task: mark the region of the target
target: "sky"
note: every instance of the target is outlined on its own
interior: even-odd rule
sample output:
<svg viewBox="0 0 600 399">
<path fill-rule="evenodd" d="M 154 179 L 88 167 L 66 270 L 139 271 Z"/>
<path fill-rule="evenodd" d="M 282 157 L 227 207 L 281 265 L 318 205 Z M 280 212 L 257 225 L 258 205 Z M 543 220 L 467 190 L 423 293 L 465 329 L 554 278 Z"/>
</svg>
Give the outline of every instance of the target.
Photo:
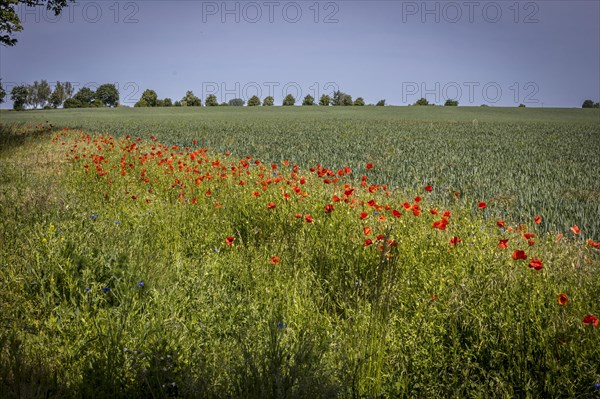
<svg viewBox="0 0 600 399">
<path fill-rule="evenodd" d="M 46 79 L 50 83 L 70 81 L 77 89 L 86 86 L 93 89 L 104 83 L 114 83 L 119 90 L 121 104 L 133 106 L 145 89 L 154 89 L 160 98 L 180 100 L 188 89 L 203 100 L 213 93 L 221 102 L 258 95 L 261 99 L 271 94 L 278 105 L 288 93 L 295 96 L 298 104 L 308 93 L 316 98 L 339 90 L 372 104 L 384 98 L 389 105 L 409 105 L 423 96 L 436 105 L 455 98 L 463 106 L 516 106 L 522 103 L 529 107 L 580 107 L 584 100 L 600 101 L 600 0 L 574 1 L 347 1 L 197 1 L 157 0 L 120 1 L 110 0 L 73 2 L 58 18 L 43 8 L 20 6 L 17 10 L 24 27 L 14 48 L 0 45 L 0 79 L 9 93 L 13 86 Z M 1 108 L 12 108 L 8 98 Z"/>
</svg>

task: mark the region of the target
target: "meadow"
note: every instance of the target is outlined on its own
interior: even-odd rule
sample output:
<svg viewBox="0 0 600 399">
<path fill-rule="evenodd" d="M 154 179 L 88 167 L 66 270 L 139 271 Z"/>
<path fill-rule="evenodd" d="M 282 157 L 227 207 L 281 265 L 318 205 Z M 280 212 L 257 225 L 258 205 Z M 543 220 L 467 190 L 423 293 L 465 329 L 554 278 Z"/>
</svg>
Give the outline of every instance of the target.
<svg viewBox="0 0 600 399">
<path fill-rule="evenodd" d="M 600 391 L 600 279 L 600 158 L 599 112 L 594 110 L 410 107 L 226 109 L 115 109 L 0 112 L 0 397 L 42 397 L 357 398 L 505 398 L 588 398 Z"/>
</svg>

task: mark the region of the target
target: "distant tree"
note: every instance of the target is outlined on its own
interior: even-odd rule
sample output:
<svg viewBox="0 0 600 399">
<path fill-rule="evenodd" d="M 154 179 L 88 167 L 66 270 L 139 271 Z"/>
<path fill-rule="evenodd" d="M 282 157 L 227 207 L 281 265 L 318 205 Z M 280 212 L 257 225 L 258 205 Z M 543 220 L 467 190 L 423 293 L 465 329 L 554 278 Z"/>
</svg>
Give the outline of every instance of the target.
<svg viewBox="0 0 600 399">
<path fill-rule="evenodd" d="M 229 106 L 230 104 L 226 102 L 222 102 L 222 103 L 218 105 L 220 106 Z M 230 101 L 231 103 L 231 100 Z"/>
<path fill-rule="evenodd" d="M 333 93 L 332 101 L 332 105 L 337 106 L 349 106 L 353 105 L 352 96 L 338 90 Z"/>
<path fill-rule="evenodd" d="M 274 98 L 271 96 L 267 96 L 263 101 L 263 106 L 273 106 L 274 104 Z"/>
<path fill-rule="evenodd" d="M 247 106 L 260 106 L 261 102 L 259 97 L 255 95 L 248 100 Z"/>
<path fill-rule="evenodd" d="M 182 106 L 193 106 L 197 107 L 201 106 L 201 102 L 200 98 L 199 98 L 193 94 L 193 91 L 187 91 L 185 95 L 182 99 L 181 102 Z"/>
<path fill-rule="evenodd" d="M 74 98 L 70 98 L 64 101 L 63 108 L 67 109 L 72 108 L 80 108 L 83 106 L 81 102 L 78 100 Z"/>
<path fill-rule="evenodd" d="M 324 94 L 320 97 L 319 104 L 319 105 L 324 106 L 329 106 L 331 103 L 331 97 L 328 95 Z"/>
<path fill-rule="evenodd" d="M 149 107 L 149 105 L 145 98 L 140 98 L 134 105 L 134 107 Z"/>
<path fill-rule="evenodd" d="M 354 102 L 353 105 L 356 106 L 364 106 L 365 104 L 364 99 L 362 97 L 358 97 Z"/>
<path fill-rule="evenodd" d="M 38 99 L 39 83 L 36 79 L 33 84 L 29 85 L 26 86 L 28 91 L 27 99 L 26 101 L 26 105 L 29 105 L 33 107 L 33 108 L 37 108 L 39 104 L 37 101 Z"/>
<path fill-rule="evenodd" d="M 292 106 L 294 105 L 296 100 L 295 99 L 291 94 L 288 94 L 283 101 L 283 106 Z"/>
<path fill-rule="evenodd" d="M 594 108 L 600 108 L 600 103 L 598 102 L 594 104 Z"/>
<path fill-rule="evenodd" d="M 96 98 L 91 102 L 92 103 L 88 106 L 96 108 L 105 107 L 105 104 L 100 100 Z"/>
<path fill-rule="evenodd" d="M 105 106 L 114 107 L 118 106 L 119 98 L 119 92 L 114 84 L 104 84 L 97 88 L 95 95 L 95 98 L 101 101 Z"/>
<path fill-rule="evenodd" d="M 445 103 L 444 105 L 447 106 L 458 106 L 459 104 L 460 103 L 456 100 L 448 99 Z"/>
<path fill-rule="evenodd" d="M 90 107 L 95 98 L 95 94 L 94 91 L 89 88 L 85 87 L 84 87 L 78 91 L 73 98 L 73 99 L 77 100 L 81 103 L 81 107 Z"/>
<path fill-rule="evenodd" d="M 6 92 L 2 85 L 1 80 L 0 81 L 0 104 L 3 103 L 6 95 Z"/>
<path fill-rule="evenodd" d="M 52 92 L 51 88 L 47 81 L 46 80 L 42 80 L 39 85 L 38 87 L 37 96 L 37 101 L 42 108 L 46 106 L 47 105 Z"/>
<path fill-rule="evenodd" d="M 171 98 L 165 98 L 163 101 L 163 106 L 168 107 L 174 106 L 173 105 L 173 103 Z"/>
<path fill-rule="evenodd" d="M 166 106 L 164 104 L 164 100 L 162 99 L 158 99 L 156 105 L 156 107 L 162 107 Z"/>
<path fill-rule="evenodd" d="M 385 101 L 385 99 L 381 99 L 383 100 L 378 101 L 376 105 L 377 106 L 385 106 L 386 99 Z"/>
<path fill-rule="evenodd" d="M 66 99 L 66 95 L 65 90 L 63 84 L 60 84 L 62 83 L 58 81 L 57 80 L 56 85 L 54 90 L 50 96 L 49 101 L 52 104 L 53 108 L 57 108 L 63 105 L 63 104 Z"/>
<path fill-rule="evenodd" d="M 179 101 L 175 101 L 174 104 L 175 107 L 181 107 L 181 102 Z"/>
<path fill-rule="evenodd" d="M 430 105 L 427 99 L 425 98 L 420 98 L 420 99 L 416 101 L 415 105 L 423 106 Z"/>
<path fill-rule="evenodd" d="M 314 105 L 314 99 L 311 95 L 307 95 L 303 100 L 302 106 L 310 106 Z"/>
<path fill-rule="evenodd" d="M 157 93 L 153 90 L 149 89 L 146 89 L 142 94 L 140 100 L 144 100 L 148 107 L 155 107 L 158 99 Z"/>
<path fill-rule="evenodd" d="M 218 106 L 218 104 L 217 97 L 213 94 L 209 94 L 211 95 L 208 95 L 205 101 L 205 105 L 208 106 Z"/>
<path fill-rule="evenodd" d="M 73 97 L 74 91 L 74 89 L 71 83 L 70 82 L 66 82 L 64 85 L 65 99 L 69 99 Z"/>
<path fill-rule="evenodd" d="M 244 100 L 239 98 L 235 98 L 235 99 L 230 100 L 228 104 L 232 106 L 244 106 L 245 102 Z"/>
<path fill-rule="evenodd" d="M 485 104 L 483 104 L 479 107 L 489 107 L 489 105 Z"/>
<path fill-rule="evenodd" d="M 19 111 L 24 110 L 28 100 L 29 92 L 28 87 L 23 85 L 19 85 L 12 88 L 11 93 L 11 99 L 13 102 L 13 109 Z"/>
<path fill-rule="evenodd" d="M 521 108 L 525 108 L 526 106 L 526 105 L 521 103 L 521 105 L 520 103 L 518 107 Z"/>
<path fill-rule="evenodd" d="M 593 101 L 589 99 L 588 99 L 584 101 L 582 105 L 582 108 L 594 108 L 594 104 L 595 105 Z"/>
</svg>

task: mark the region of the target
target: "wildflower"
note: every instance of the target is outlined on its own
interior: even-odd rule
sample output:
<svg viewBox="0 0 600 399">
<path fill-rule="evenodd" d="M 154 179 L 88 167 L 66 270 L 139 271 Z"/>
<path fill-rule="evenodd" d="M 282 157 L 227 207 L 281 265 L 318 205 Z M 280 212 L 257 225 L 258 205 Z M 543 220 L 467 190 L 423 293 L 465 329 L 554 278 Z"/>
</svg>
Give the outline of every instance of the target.
<svg viewBox="0 0 600 399">
<path fill-rule="evenodd" d="M 577 225 L 575 225 L 569 229 L 576 235 L 579 235 L 580 234 L 580 230 Z"/>
<path fill-rule="evenodd" d="M 285 328 L 286 326 L 287 325 L 283 322 L 277 322 L 277 327 L 280 328 Z"/>
<path fill-rule="evenodd" d="M 595 327 L 599 326 L 598 325 L 598 318 L 595 316 L 591 314 L 587 314 L 589 315 L 584 316 L 583 320 L 583 324 L 586 325 L 586 326 L 591 324 L 592 325 Z"/>
<path fill-rule="evenodd" d="M 424 187 L 425 191 L 430 192 L 432 192 L 433 189 L 431 185 L 428 185 Z"/>
<path fill-rule="evenodd" d="M 271 264 L 275 265 L 280 264 L 281 260 L 280 257 L 276 256 L 272 256 L 270 262 Z"/>
<path fill-rule="evenodd" d="M 368 217 L 368 214 L 365 212 L 363 212 L 359 215 L 360 219 L 364 219 Z"/>
<path fill-rule="evenodd" d="M 455 246 L 459 243 L 463 241 L 459 238 L 455 236 L 454 237 L 450 239 L 450 245 Z"/>
<path fill-rule="evenodd" d="M 102 291 L 105 293 L 111 292 L 109 291 L 112 290 L 108 287 L 104 287 L 103 289 L 102 287 Z"/>
<path fill-rule="evenodd" d="M 93 214 L 91 214 L 90 217 L 91 219 L 95 219 L 100 215 L 97 213 Z"/>
<path fill-rule="evenodd" d="M 486 203 L 482 201 L 483 202 L 479 202 L 478 204 L 478 208 L 480 209 L 484 209 L 487 208 L 487 204 Z"/>
<path fill-rule="evenodd" d="M 226 239 L 226 244 L 232 246 L 234 241 L 234 237 L 230 236 L 229 235 Z"/>
<path fill-rule="evenodd" d="M 422 199 L 420 196 L 418 196 L 414 198 L 414 202 L 418 204 L 419 203 L 423 200 Z"/>
<path fill-rule="evenodd" d="M 115 225 L 120 225 L 120 222 L 119 221 L 115 221 L 114 224 Z"/>
<path fill-rule="evenodd" d="M 89 287 L 85 287 L 85 291 L 88 292 L 92 289 Z"/>
<path fill-rule="evenodd" d="M 509 239 L 500 239 L 500 241 L 497 247 L 502 249 L 507 248 L 508 248 L 508 243 Z"/>
<path fill-rule="evenodd" d="M 566 305 L 568 302 L 569 300 L 568 296 L 564 293 L 560 293 L 562 294 L 559 294 L 557 299 L 559 304 L 562 305 Z"/>
<path fill-rule="evenodd" d="M 272 209 L 276 208 L 276 206 L 274 202 L 269 202 L 268 206 L 267 204 L 267 209 Z"/>
<path fill-rule="evenodd" d="M 535 223 L 539 225 L 541 223 L 542 219 L 539 215 L 536 215 L 534 221 L 535 219 Z"/>
<path fill-rule="evenodd" d="M 369 246 L 374 243 L 373 242 L 371 239 L 366 239 L 364 243 L 364 247 L 368 247 Z"/>
<path fill-rule="evenodd" d="M 535 237 L 535 234 L 530 232 L 526 233 L 523 236 L 525 240 L 529 240 L 534 237 Z"/>
<path fill-rule="evenodd" d="M 367 163 L 366 165 L 366 169 L 371 169 L 373 168 L 373 164 L 371 163 Z"/>
<path fill-rule="evenodd" d="M 143 288 L 145 285 L 143 281 L 139 281 L 137 285 L 138 285 L 139 288 Z"/>
<path fill-rule="evenodd" d="M 544 267 L 543 266 L 541 259 L 539 258 L 532 257 L 532 259 L 528 266 L 536 270 L 540 270 Z"/>
<path fill-rule="evenodd" d="M 328 214 L 333 212 L 334 208 L 335 207 L 331 204 L 326 204 L 328 205 L 325 205 L 324 209 L 327 214 L 328 212 Z"/>
<path fill-rule="evenodd" d="M 401 213 L 397 210 L 393 210 L 392 213 L 393 216 L 397 218 L 401 217 Z"/>
<path fill-rule="evenodd" d="M 527 258 L 527 257 L 526 253 L 522 250 L 515 250 L 512 255 L 512 258 L 515 260 L 526 260 Z"/>
<path fill-rule="evenodd" d="M 309 215 L 306 215 L 305 217 L 305 221 L 310 224 L 313 222 L 313 218 Z"/>
<path fill-rule="evenodd" d="M 505 222 L 502 220 L 498 220 L 496 223 L 499 228 L 504 228 L 505 226 Z"/>
<path fill-rule="evenodd" d="M 370 227 L 369 226 L 365 226 L 363 229 L 363 231 L 364 235 L 368 235 L 371 234 L 371 230 L 372 231 Z"/>
</svg>

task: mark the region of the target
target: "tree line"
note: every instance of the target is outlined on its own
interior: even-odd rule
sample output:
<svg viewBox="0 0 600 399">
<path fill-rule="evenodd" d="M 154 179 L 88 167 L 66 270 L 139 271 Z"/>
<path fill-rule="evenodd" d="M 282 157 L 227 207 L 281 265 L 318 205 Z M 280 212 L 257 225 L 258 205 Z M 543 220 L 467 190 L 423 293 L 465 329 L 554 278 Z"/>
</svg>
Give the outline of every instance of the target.
<svg viewBox="0 0 600 399">
<path fill-rule="evenodd" d="M 46 79 L 40 82 L 36 81 L 32 84 L 28 85 L 19 85 L 12 88 L 10 98 L 13 102 L 13 110 L 24 110 L 30 107 L 36 109 L 40 108 L 44 109 L 61 108 L 117 107 L 119 100 L 119 93 L 114 84 L 104 84 L 98 87 L 96 91 L 86 87 L 82 88 L 74 94 L 74 86 L 69 82 L 57 82 L 53 91 Z M 0 82 L 0 103 L 4 101 L 6 93 Z"/>
</svg>

